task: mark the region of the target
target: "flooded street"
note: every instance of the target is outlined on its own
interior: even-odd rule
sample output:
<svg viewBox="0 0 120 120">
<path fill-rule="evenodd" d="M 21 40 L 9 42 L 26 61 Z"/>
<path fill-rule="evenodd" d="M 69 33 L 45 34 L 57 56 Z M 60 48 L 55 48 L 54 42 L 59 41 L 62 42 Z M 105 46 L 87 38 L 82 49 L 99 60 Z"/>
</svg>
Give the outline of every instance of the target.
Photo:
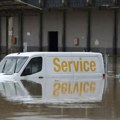
<svg viewBox="0 0 120 120">
<path fill-rule="evenodd" d="M 16 102 L 11 102 L 7 101 L 3 98 L 0 99 L 0 120 L 39 120 L 40 118 L 44 120 L 60 119 L 62 118 L 63 120 L 72 119 L 86 120 L 93 119 L 103 119 L 110 120 L 120 119 L 120 107 L 119 109 L 120 103 L 120 99 L 119 95 L 120 85 L 119 81 L 116 81 L 114 84 L 115 79 L 108 78 L 109 85 L 108 85 L 103 97 L 103 102 L 99 103 L 87 104 L 80 104 L 76 103 L 72 104 L 36 104 L 32 101 L 28 103 Z"/>
<path fill-rule="evenodd" d="M 102 120 L 100 119 L 109 120 L 116 120 L 120 119 L 120 82 L 118 78 L 115 78 L 113 74 L 111 76 L 112 67 L 114 67 L 110 64 L 108 67 L 108 71 L 109 71 L 107 78 L 104 92 L 103 97 L 103 101 L 99 103 L 91 103 L 85 104 L 75 103 L 69 104 L 71 103 L 65 104 L 48 104 L 36 102 L 35 103 L 36 99 L 32 101 L 25 102 L 9 101 L 5 100 L 5 98 L 0 97 L 0 120 L 51 120 L 55 119 L 66 120 L 79 120 L 77 119 L 82 120 Z M 119 73 L 119 65 L 117 65 L 117 73 Z"/>
</svg>

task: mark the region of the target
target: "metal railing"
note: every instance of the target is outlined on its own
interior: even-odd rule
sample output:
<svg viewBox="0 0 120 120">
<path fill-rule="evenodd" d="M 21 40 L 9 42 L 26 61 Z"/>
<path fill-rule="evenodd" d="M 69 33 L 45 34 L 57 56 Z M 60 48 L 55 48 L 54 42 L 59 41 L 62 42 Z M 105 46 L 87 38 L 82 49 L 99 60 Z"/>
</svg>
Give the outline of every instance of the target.
<svg viewBox="0 0 120 120">
<path fill-rule="evenodd" d="M 85 7 L 87 4 L 87 0 L 68 0 L 68 6 L 73 7 L 78 7 L 76 8 L 81 7 Z"/>
<path fill-rule="evenodd" d="M 92 7 L 105 7 L 109 6 L 107 7 L 111 6 L 112 8 L 112 6 L 116 7 L 114 6 L 120 7 L 120 0 L 15 0 L 15 1 L 19 1 L 18 3 L 21 1 L 22 4 L 22 2 L 30 5 L 32 6 L 30 7 L 34 7 L 35 9 L 35 7 L 48 9 L 51 8 L 51 9 L 54 8 L 58 9 L 61 8 L 81 8 L 81 7 L 83 8 L 91 6 Z M 0 4 L 2 7 L 2 8 L 6 6 L 7 5 L 9 5 L 8 7 L 10 7 L 11 4 L 12 7 L 13 3 L 13 0 L 9 0 L 5 1 L 6 0 L 0 0 Z M 10 3 L 11 3 L 10 6 L 9 3 Z M 17 4 L 20 5 L 21 5 L 21 4 Z"/>
<path fill-rule="evenodd" d="M 115 2 L 114 0 L 92 0 L 92 5 L 97 6 L 95 7 L 100 6 L 113 6 Z"/>
<path fill-rule="evenodd" d="M 44 7 L 47 8 L 59 8 L 63 6 L 62 1 L 63 0 L 45 0 L 44 3 Z"/>
<path fill-rule="evenodd" d="M 120 5 L 120 0 L 46 0 L 42 1 L 44 2 L 44 7 L 47 8 L 58 8 L 63 7 L 63 8 L 67 6 L 67 8 L 81 8 L 82 7 L 83 8 L 89 6 L 89 5 L 95 7 L 104 7 L 118 5 L 116 6 Z"/>
<path fill-rule="evenodd" d="M 38 0 L 20 0 L 26 3 L 30 4 L 37 7 L 40 7 L 40 2 L 42 1 Z"/>
</svg>

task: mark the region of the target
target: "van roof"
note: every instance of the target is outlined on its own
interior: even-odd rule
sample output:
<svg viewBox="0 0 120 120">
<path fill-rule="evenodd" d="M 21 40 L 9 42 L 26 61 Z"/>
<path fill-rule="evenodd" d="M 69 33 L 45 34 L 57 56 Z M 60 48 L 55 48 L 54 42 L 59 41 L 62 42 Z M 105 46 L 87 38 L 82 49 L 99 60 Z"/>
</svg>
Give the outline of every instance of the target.
<svg viewBox="0 0 120 120">
<path fill-rule="evenodd" d="M 41 52 L 22 52 L 18 53 L 13 53 L 6 55 L 9 56 L 28 56 L 39 55 L 43 53 Z"/>
<path fill-rule="evenodd" d="M 28 57 L 36 55 L 34 56 L 38 55 L 42 54 L 40 55 L 45 54 L 47 54 L 52 55 L 50 54 L 55 55 L 57 54 L 58 56 L 58 53 L 61 54 L 67 54 L 65 55 L 69 54 L 73 54 L 72 53 L 76 54 L 87 55 L 103 55 L 101 53 L 93 52 L 21 52 L 19 53 L 13 53 L 6 55 L 9 56 L 28 56 Z"/>
</svg>

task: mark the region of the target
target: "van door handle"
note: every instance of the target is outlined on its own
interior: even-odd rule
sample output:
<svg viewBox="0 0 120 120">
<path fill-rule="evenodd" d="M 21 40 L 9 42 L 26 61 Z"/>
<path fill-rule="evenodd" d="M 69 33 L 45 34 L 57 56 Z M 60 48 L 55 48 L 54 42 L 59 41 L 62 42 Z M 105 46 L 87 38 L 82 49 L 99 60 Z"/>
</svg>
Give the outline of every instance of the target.
<svg viewBox="0 0 120 120">
<path fill-rule="evenodd" d="M 40 76 L 39 78 L 42 79 L 44 77 Z"/>
</svg>

